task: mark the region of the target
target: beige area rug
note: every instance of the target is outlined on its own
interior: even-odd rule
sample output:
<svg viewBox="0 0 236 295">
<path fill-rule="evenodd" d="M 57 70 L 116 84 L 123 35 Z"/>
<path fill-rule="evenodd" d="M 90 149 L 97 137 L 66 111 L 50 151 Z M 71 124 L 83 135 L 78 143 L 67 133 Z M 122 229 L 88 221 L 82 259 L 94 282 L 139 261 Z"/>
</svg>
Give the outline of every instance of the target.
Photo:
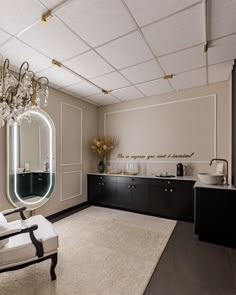
<svg viewBox="0 0 236 295">
<path fill-rule="evenodd" d="M 139 295 L 143 294 L 159 259 L 167 243 L 176 224 L 176 221 L 111 209 L 102 208 L 93 206 L 70 216 L 55 223 L 55 228 L 59 236 L 60 247 L 59 250 L 59 261 L 56 269 L 57 277 L 57 281 L 51 282 L 49 273 L 50 261 L 46 261 L 38 264 L 33 265 L 21 270 L 0 274 L 0 295 L 7 295 L 74 295 Z"/>
</svg>

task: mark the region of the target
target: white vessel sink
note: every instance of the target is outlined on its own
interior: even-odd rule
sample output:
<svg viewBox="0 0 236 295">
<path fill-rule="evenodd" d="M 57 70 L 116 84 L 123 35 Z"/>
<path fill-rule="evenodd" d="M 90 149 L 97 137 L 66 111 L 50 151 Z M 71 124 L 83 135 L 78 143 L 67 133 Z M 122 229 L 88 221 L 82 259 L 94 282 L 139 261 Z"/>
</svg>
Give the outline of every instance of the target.
<svg viewBox="0 0 236 295">
<path fill-rule="evenodd" d="M 219 174 L 203 173 L 198 173 L 197 175 L 200 182 L 204 183 L 205 184 L 213 185 L 218 184 L 223 184 L 224 176 L 224 174 Z"/>
</svg>

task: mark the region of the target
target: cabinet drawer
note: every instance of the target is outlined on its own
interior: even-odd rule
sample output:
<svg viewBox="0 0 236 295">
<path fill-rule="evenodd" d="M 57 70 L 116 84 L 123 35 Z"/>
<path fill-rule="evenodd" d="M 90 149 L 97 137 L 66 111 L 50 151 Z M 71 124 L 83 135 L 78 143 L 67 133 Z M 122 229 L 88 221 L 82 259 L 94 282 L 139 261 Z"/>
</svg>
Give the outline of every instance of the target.
<svg viewBox="0 0 236 295">
<path fill-rule="evenodd" d="M 135 177 L 130 177 L 122 176 L 124 177 L 120 176 L 122 177 L 117 177 L 117 183 L 121 183 L 132 184 L 130 185 L 135 184 L 141 184 L 145 183 L 146 179 L 145 178 Z"/>
<path fill-rule="evenodd" d="M 170 187 L 175 186 L 176 182 L 176 180 L 170 179 L 152 179 L 148 181 L 150 182 L 149 183 L 152 185 L 154 185 L 160 187 Z"/>
<path fill-rule="evenodd" d="M 106 176 L 100 175 L 102 176 L 98 175 L 94 175 L 96 176 L 88 176 L 94 180 L 92 181 L 99 182 L 107 183 L 110 182 L 116 182 L 116 176 Z"/>
</svg>

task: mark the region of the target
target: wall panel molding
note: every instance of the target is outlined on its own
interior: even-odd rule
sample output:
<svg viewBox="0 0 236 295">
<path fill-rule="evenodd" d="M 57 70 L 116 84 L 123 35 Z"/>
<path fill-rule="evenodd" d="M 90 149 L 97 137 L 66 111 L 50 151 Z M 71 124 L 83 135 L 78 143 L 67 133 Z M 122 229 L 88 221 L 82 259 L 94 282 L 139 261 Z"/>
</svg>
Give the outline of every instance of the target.
<svg viewBox="0 0 236 295">
<path fill-rule="evenodd" d="M 61 152 L 60 159 L 61 161 L 60 166 L 67 166 L 82 165 L 82 143 L 83 133 L 82 131 L 83 113 L 82 109 L 78 107 L 68 103 L 62 102 L 61 105 Z M 74 160 L 68 158 L 75 156 Z M 72 115 L 73 111 L 74 113 L 73 117 Z M 67 117 L 65 117 L 67 113 Z"/>
<path fill-rule="evenodd" d="M 144 139 L 140 137 L 140 141 L 145 140 L 153 143 L 153 147 L 160 146 L 155 142 L 155 131 L 166 128 L 167 132 L 162 132 L 162 138 L 174 146 L 176 141 L 172 140 L 168 132 L 172 127 L 166 127 L 164 123 L 172 124 L 174 133 L 178 133 L 181 135 L 179 130 L 175 130 L 175 120 L 170 116 L 168 116 L 168 109 L 173 110 L 173 104 L 176 104 L 175 109 L 184 114 L 188 115 L 187 108 L 194 115 L 193 118 L 192 126 L 194 130 L 193 139 L 197 137 L 201 139 L 201 135 L 205 138 L 207 138 L 207 132 L 206 128 L 202 128 L 197 126 L 198 119 L 195 110 L 192 108 L 197 106 L 203 113 L 199 113 L 199 124 L 201 120 L 207 123 L 211 126 L 211 132 L 208 132 L 210 137 L 209 142 L 208 154 L 205 156 L 202 151 L 197 154 L 192 158 L 185 158 L 155 159 L 157 160 L 136 159 L 137 162 L 152 163 L 175 163 L 181 161 L 181 162 L 196 163 L 208 163 L 208 156 L 217 157 L 217 98 L 215 93 L 204 96 L 194 97 L 149 105 L 145 106 L 114 111 L 104 113 L 104 135 L 111 135 L 118 134 L 118 138 L 120 138 L 120 150 L 115 149 L 111 152 L 110 163 L 122 163 L 133 162 L 133 159 L 118 159 L 114 154 L 119 152 L 123 153 L 127 152 L 123 148 L 128 146 L 133 148 L 133 150 L 137 150 L 141 153 L 147 153 L 147 148 L 145 144 L 141 142 L 144 146 L 143 150 L 134 145 L 133 141 L 138 142 L 137 138 L 139 134 L 137 130 L 135 130 L 135 122 L 142 120 L 143 114 L 152 114 L 152 117 L 148 117 L 148 120 L 155 122 L 157 120 L 153 114 L 156 112 L 157 116 L 161 117 L 162 113 L 166 112 L 166 120 L 160 122 L 162 122 L 161 126 L 149 125 L 146 121 L 143 128 L 139 123 L 140 132 L 144 134 Z M 128 122 L 128 118 L 130 119 L 132 126 L 123 125 L 122 128 L 118 123 L 118 117 L 120 122 Z M 119 136 L 122 135 L 126 132 L 119 132 L 119 128 L 123 130 L 129 129 L 132 133 L 123 135 L 126 137 L 122 138 Z M 189 143 L 189 152 L 195 152 L 191 146 L 191 139 L 189 139 L 187 143 Z M 150 153 L 159 152 L 154 149 L 154 152 L 152 149 L 152 145 L 150 145 Z M 190 133 L 186 126 L 185 130 L 186 134 Z M 207 109 L 204 109 L 204 104 L 206 104 Z M 191 117 L 185 120 L 191 121 Z M 188 105 L 184 105 L 184 103 L 191 103 Z M 183 153 L 187 152 L 183 148 Z M 129 142 L 129 144 L 125 144 L 124 142 Z M 175 146 L 172 151 L 175 152 Z M 152 138 L 150 134 L 154 134 Z M 168 149 L 170 145 L 166 147 Z M 146 129 L 148 125 L 148 130 Z M 179 140 L 181 143 L 181 138 Z"/>
<path fill-rule="evenodd" d="M 60 175 L 60 200 L 61 202 L 77 197 L 82 195 L 82 170 L 74 170 L 76 171 L 62 172 Z M 70 190 L 73 186 L 73 182 L 74 183 L 73 177 L 71 177 L 72 174 L 79 174 L 79 179 L 78 181 L 76 176 L 75 182 L 76 182 L 78 186 L 79 183 L 78 191 L 72 194 L 68 193 L 68 195 L 64 192 L 66 183 L 65 184 L 66 179 L 65 176 L 69 176 L 70 175 L 69 179 L 68 177 L 67 179 L 69 183 L 67 183 L 69 189 L 70 187 Z M 64 177 L 64 181 L 63 179 Z"/>
</svg>

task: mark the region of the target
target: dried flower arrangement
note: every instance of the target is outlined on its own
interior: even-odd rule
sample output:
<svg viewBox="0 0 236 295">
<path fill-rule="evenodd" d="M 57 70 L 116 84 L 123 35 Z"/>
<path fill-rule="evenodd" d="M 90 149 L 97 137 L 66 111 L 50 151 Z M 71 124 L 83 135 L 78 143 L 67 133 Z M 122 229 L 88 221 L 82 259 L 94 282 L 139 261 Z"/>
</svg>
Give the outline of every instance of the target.
<svg viewBox="0 0 236 295">
<path fill-rule="evenodd" d="M 114 138 L 110 136 L 99 137 L 99 136 L 95 138 L 89 143 L 90 148 L 98 157 L 100 161 L 104 161 L 105 155 L 106 157 L 107 152 L 114 148 Z"/>
</svg>

